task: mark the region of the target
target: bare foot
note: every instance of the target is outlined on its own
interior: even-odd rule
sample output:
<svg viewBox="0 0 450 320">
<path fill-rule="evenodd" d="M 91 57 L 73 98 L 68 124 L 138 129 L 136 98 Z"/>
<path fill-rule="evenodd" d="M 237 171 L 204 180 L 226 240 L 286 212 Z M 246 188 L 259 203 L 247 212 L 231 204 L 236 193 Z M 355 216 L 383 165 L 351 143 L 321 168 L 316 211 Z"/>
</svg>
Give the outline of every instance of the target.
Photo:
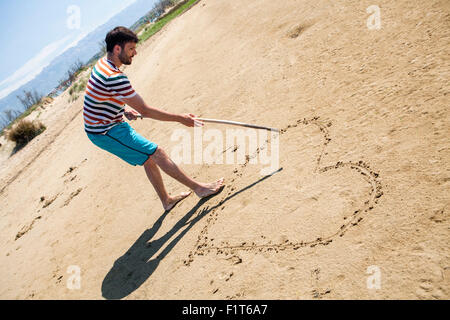
<svg viewBox="0 0 450 320">
<path fill-rule="evenodd" d="M 165 211 L 169 211 L 179 202 L 188 196 L 193 192 L 190 191 L 188 192 L 184 192 L 176 196 L 172 197 L 170 197 L 166 204 L 163 204 L 164 209 Z"/>
<path fill-rule="evenodd" d="M 225 178 L 221 178 L 215 182 L 212 183 L 202 184 L 201 185 L 198 189 L 194 190 L 198 197 L 202 198 L 207 197 L 216 193 L 220 190 L 223 185 L 224 179 Z"/>
</svg>

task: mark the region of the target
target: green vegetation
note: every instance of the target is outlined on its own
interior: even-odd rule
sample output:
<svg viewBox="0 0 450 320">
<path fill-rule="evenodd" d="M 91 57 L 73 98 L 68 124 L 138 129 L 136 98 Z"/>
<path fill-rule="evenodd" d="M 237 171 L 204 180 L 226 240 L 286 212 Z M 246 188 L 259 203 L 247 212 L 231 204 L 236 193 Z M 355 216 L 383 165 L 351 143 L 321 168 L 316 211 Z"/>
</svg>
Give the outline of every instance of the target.
<svg viewBox="0 0 450 320">
<path fill-rule="evenodd" d="M 160 19 L 158 19 L 155 23 L 150 26 L 145 28 L 139 39 L 141 43 L 143 42 L 162 29 L 162 27 L 175 18 L 184 12 L 198 2 L 200 0 L 189 0 L 174 7 L 170 12 L 165 15 Z"/>
<path fill-rule="evenodd" d="M 42 105 L 41 103 L 38 103 L 33 105 L 29 108 L 16 119 L 15 118 L 15 122 L 19 121 L 31 114 L 34 111 Z"/>
<path fill-rule="evenodd" d="M 81 79 L 72 85 L 69 90 L 70 98 L 69 97 L 69 102 L 72 102 L 77 100 L 80 92 L 84 92 L 87 83 L 87 79 Z"/>
<path fill-rule="evenodd" d="M 158 0 L 154 5 L 152 9 L 134 23 L 130 28 L 132 30 L 136 33 L 139 33 L 144 27 L 148 25 L 148 23 L 156 21 L 159 18 L 164 14 L 167 8 L 171 7 L 173 8 L 183 3 L 187 0 Z"/>
</svg>

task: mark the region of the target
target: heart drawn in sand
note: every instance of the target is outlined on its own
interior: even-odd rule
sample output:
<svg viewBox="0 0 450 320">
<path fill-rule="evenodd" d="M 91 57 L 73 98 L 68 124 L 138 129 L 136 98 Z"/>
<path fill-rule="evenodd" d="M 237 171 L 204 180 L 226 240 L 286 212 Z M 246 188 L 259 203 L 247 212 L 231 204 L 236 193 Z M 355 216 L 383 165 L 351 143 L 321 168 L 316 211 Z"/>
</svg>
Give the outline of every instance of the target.
<svg viewBox="0 0 450 320">
<path fill-rule="evenodd" d="M 369 165 L 362 161 L 341 161 L 328 165 L 323 165 L 322 160 L 327 153 L 331 140 L 328 128 L 332 122 L 324 122 L 316 118 L 299 120 L 281 130 L 280 145 L 280 170 L 258 181 L 248 188 L 248 177 L 258 177 L 259 167 L 250 165 L 248 161 L 234 172 L 236 176 L 220 201 L 210 213 L 193 249 L 184 263 L 188 265 L 198 255 L 205 255 L 213 252 L 228 255 L 240 250 L 258 252 L 267 251 L 296 250 L 301 248 L 327 245 L 345 234 L 347 230 L 357 225 L 374 207 L 383 194 L 378 174 L 370 169 Z"/>
</svg>

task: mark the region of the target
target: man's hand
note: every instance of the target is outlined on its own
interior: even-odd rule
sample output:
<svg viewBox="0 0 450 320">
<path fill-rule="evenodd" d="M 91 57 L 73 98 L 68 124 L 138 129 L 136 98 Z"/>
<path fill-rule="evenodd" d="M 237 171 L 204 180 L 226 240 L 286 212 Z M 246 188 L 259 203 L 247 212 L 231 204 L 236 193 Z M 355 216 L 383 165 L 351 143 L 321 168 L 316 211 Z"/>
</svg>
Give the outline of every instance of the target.
<svg viewBox="0 0 450 320">
<path fill-rule="evenodd" d="M 161 109 L 156 108 L 147 106 L 142 97 L 138 94 L 137 94 L 130 98 L 123 98 L 122 100 L 131 108 L 129 109 L 127 108 L 124 113 L 128 120 L 134 120 L 138 117 L 151 118 L 156 120 L 165 121 L 175 121 L 180 123 L 189 127 L 199 126 L 203 126 L 203 121 L 197 120 L 195 115 L 191 114 L 180 114 L 170 113 L 165 111 Z"/>
<path fill-rule="evenodd" d="M 180 115 L 180 119 L 179 122 L 186 126 L 191 127 L 198 126 L 202 126 L 204 125 L 203 121 L 197 120 L 195 115 L 194 115 L 190 113 L 188 114 L 184 114 Z"/>
<path fill-rule="evenodd" d="M 125 117 L 129 120 L 135 120 L 139 117 L 143 117 L 138 112 L 132 109 L 127 108 L 124 112 Z"/>
</svg>

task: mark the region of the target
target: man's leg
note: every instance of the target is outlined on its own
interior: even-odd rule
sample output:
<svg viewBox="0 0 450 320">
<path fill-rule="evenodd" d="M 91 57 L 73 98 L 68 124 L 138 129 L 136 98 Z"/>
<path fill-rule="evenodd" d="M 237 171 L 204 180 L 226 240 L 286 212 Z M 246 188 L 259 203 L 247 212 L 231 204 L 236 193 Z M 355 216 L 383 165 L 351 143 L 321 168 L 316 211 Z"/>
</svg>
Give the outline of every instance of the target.
<svg viewBox="0 0 450 320">
<path fill-rule="evenodd" d="M 164 185 L 160 171 L 157 165 L 152 159 L 149 159 L 145 162 L 144 166 L 147 176 L 152 184 L 158 195 L 162 203 L 165 210 L 169 210 L 174 207 L 176 203 L 188 196 L 192 192 L 184 192 L 177 196 L 171 197 L 167 192 Z"/>
<path fill-rule="evenodd" d="M 145 167 L 149 161 L 153 161 L 155 163 L 166 173 L 170 176 L 191 189 L 200 197 L 203 198 L 218 192 L 223 185 L 223 178 L 222 178 L 215 182 L 211 183 L 200 183 L 192 179 L 185 174 L 168 156 L 161 147 L 157 147 L 159 148 L 150 156 L 148 161 L 144 165 Z M 158 182 L 159 178 L 156 178 Z M 162 178 L 161 181 L 162 184 Z"/>
</svg>

